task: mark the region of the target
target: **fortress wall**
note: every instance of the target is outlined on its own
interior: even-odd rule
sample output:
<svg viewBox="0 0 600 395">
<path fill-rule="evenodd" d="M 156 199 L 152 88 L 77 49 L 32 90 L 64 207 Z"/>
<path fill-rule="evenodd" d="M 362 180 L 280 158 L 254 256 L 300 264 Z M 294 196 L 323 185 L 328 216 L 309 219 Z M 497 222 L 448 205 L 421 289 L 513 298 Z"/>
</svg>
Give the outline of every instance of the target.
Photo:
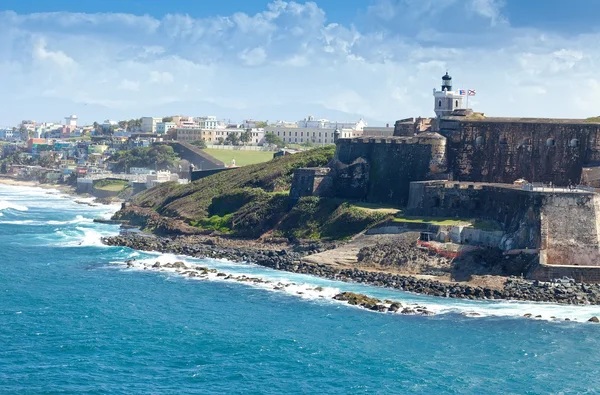
<svg viewBox="0 0 600 395">
<path fill-rule="evenodd" d="M 442 120 L 440 133 L 448 138 L 447 147 L 448 166 L 455 180 L 504 183 L 511 183 L 520 178 L 533 182 L 551 182 L 557 185 L 566 185 L 579 182 L 581 178 L 581 170 L 584 164 L 600 160 L 600 143 L 598 139 L 600 128 L 598 124 L 554 122 L 546 120 L 538 122 L 454 120 Z"/>
<path fill-rule="evenodd" d="M 543 195 L 536 193 L 530 193 L 517 189 L 506 187 L 485 185 L 473 183 L 455 183 L 448 181 L 431 181 L 411 183 L 410 203 L 406 210 L 408 215 L 491 220 L 497 222 L 508 235 L 501 245 L 502 249 L 539 248 L 540 244 L 540 219 L 539 210 L 543 203 Z"/>
<path fill-rule="evenodd" d="M 547 252 L 545 264 L 552 265 L 600 266 L 600 259 L 599 226 L 598 217 L 600 205 L 599 196 L 592 194 L 565 193 L 546 196 L 542 210 L 543 225 L 546 235 L 545 243 Z"/>
<path fill-rule="evenodd" d="M 445 139 L 435 135 L 425 136 L 419 137 L 409 137 L 358 139 L 338 139 L 336 154 L 333 167 L 335 174 L 333 187 L 335 196 L 341 198 L 365 200 L 371 202 L 382 202 L 405 206 L 408 200 L 409 186 L 412 181 L 428 179 L 433 171 L 438 171 L 440 154 L 445 148 Z"/>
</svg>

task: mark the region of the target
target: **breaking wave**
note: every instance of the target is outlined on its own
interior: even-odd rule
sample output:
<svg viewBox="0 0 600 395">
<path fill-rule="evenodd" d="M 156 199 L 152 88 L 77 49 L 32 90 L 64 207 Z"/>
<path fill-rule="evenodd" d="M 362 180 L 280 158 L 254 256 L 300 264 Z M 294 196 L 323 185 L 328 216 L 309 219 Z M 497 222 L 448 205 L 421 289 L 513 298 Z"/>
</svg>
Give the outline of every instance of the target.
<svg viewBox="0 0 600 395">
<path fill-rule="evenodd" d="M 10 209 L 18 211 L 28 211 L 28 207 L 23 205 L 18 204 L 7 201 L 2 200 L 1 202 L 0 200 L 0 211 Z"/>
</svg>

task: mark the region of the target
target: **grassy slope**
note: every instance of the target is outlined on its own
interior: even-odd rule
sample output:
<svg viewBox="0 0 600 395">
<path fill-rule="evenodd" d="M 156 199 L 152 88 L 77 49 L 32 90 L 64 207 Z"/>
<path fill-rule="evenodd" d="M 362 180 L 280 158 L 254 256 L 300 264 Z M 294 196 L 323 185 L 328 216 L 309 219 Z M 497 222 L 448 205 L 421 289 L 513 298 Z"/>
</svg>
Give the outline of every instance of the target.
<svg viewBox="0 0 600 395">
<path fill-rule="evenodd" d="M 136 206 L 151 208 L 163 216 L 183 219 L 187 223 L 198 228 L 215 230 L 243 237 L 258 237 L 271 230 L 275 235 L 288 237 L 311 238 L 329 238 L 336 239 L 347 238 L 389 215 L 378 211 L 361 209 L 337 199 L 309 197 L 303 198 L 293 207 L 288 195 L 294 170 L 300 167 L 324 166 L 331 160 L 335 151 L 335 146 L 329 146 L 279 158 L 263 163 L 243 167 L 214 175 L 187 185 L 179 185 L 172 183 L 162 184 L 135 197 L 132 202 Z"/>
<path fill-rule="evenodd" d="M 221 161 L 227 165 L 231 164 L 234 158 L 237 166 L 243 166 L 270 161 L 273 157 L 273 151 L 261 151 L 239 150 L 211 149 L 203 149 L 206 153 Z"/>
</svg>

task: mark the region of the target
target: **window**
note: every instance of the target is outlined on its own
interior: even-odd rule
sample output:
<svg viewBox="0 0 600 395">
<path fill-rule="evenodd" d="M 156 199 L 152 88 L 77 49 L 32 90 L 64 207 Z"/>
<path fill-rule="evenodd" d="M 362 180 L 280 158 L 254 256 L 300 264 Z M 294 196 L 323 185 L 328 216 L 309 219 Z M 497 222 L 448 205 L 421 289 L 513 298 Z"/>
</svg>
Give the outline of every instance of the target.
<svg viewBox="0 0 600 395">
<path fill-rule="evenodd" d="M 296 138 L 298 135 L 297 130 L 295 133 Z"/>
<path fill-rule="evenodd" d="M 547 139 L 546 144 L 548 147 L 552 147 L 555 146 L 555 139 L 553 138 L 548 138 L 550 139 Z"/>
<path fill-rule="evenodd" d="M 482 136 L 478 136 L 475 140 L 475 145 L 478 146 L 482 146 L 484 142 L 484 140 Z"/>
<path fill-rule="evenodd" d="M 440 99 L 438 102 L 438 107 L 441 107 L 442 106 L 442 102 Z"/>
<path fill-rule="evenodd" d="M 456 100 L 455 105 L 456 108 L 458 108 L 459 104 L 458 105 L 458 100 Z"/>
<path fill-rule="evenodd" d="M 571 141 L 570 139 L 569 146 L 575 148 L 580 146 L 580 141 L 577 139 L 572 139 Z"/>
</svg>

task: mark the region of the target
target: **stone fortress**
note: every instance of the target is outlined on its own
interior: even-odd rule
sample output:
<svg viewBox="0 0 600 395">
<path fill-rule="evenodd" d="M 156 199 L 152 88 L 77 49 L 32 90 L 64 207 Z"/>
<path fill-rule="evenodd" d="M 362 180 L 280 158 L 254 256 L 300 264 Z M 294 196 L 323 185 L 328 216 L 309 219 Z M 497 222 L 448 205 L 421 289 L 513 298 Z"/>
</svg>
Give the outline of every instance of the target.
<svg viewBox="0 0 600 395">
<path fill-rule="evenodd" d="M 404 207 L 408 215 L 491 219 L 501 225 L 504 235 L 497 246 L 507 252 L 521 251 L 539 254 L 539 265 L 527 276 L 542 280 L 566 275 L 581 281 L 600 282 L 600 197 L 594 188 L 600 187 L 600 119 L 550 119 L 490 117 L 463 107 L 463 95 L 452 90 L 452 78 L 446 73 L 442 78 L 442 89 L 433 91 L 435 118 L 410 118 L 397 121 L 390 136 L 347 138 L 336 138 L 336 154 L 328 168 L 297 170 L 290 195 L 294 198 L 312 195 L 325 196 Z"/>
</svg>

